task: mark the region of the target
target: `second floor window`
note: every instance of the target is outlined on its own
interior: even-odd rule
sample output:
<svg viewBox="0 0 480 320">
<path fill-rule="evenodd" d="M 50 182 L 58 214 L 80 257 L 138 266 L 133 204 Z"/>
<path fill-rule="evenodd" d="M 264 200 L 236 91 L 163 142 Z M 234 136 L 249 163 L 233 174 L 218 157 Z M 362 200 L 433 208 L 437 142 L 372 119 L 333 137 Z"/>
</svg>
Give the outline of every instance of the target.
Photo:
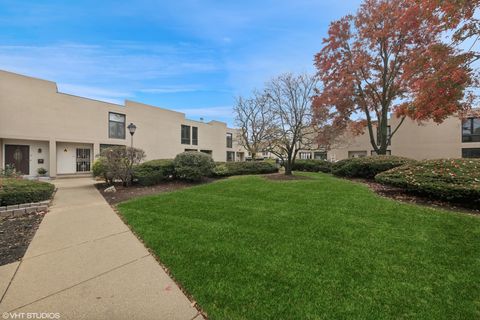
<svg viewBox="0 0 480 320">
<path fill-rule="evenodd" d="M 198 145 L 198 127 L 192 127 L 192 145 Z"/>
<path fill-rule="evenodd" d="M 190 144 L 190 126 L 185 125 L 181 125 L 181 144 Z"/>
<path fill-rule="evenodd" d="M 116 113 L 110 112 L 109 115 L 109 138 L 118 139 L 125 139 L 125 115 L 123 114 Z"/>
<path fill-rule="evenodd" d="M 226 138 L 226 144 L 227 148 L 232 148 L 233 146 L 233 137 L 232 133 L 227 133 Z"/>
<path fill-rule="evenodd" d="M 480 142 L 480 118 L 468 118 L 463 121 L 462 126 L 462 142 Z"/>
</svg>

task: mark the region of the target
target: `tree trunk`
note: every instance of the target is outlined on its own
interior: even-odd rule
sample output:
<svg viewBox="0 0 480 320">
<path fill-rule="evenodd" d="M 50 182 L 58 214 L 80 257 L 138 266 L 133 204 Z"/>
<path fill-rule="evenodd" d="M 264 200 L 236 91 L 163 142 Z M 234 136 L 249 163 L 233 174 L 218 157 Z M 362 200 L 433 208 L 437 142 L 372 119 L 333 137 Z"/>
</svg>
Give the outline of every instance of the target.
<svg viewBox="0 0 480 320">
<path fill-rule="evenodd" d="M 291 166 L 290 164 L 286 163 L 285 168 L 285 175 L 292 175 L 292 171 Z"/>
<path fill-rule="evenodd" d="M 285 175 L 292 175 L 292 156 L 289 154 L 286 160 L 285 167 Z"/>
<path fill-rule="evenodd" d="M 378 145 L 377 155 L 386 155 L 388 146 L 387 144 L 388 140 L 388 130 L 387 119 L 383 119 L 380 126 L 378 126 L 377 131 L 378 129 L 377 140 L 377 147 Z"/>
</svg>

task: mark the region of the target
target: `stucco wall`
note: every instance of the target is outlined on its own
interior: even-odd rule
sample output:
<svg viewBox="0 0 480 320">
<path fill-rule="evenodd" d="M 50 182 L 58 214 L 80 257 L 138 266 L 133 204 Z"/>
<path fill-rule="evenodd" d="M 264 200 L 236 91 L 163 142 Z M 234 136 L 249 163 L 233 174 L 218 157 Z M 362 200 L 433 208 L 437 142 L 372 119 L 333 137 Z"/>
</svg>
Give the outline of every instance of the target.
<svg viewBox="0 0 480 320">
<path fill-rule="evenodd" d="M 442 124 L 437 124 L 431 121 L 420 124 L 410 119 L 405 120 L 393 137 L 391 145 L 388 149 L 391 150 L 392 155 L 403 156 L 419 160 L 425 159 L 448 158 L 460 158 L 462 155 L 462 148 L 480 148 L 480 143 L 462 143 L 461 119 L 452 116 L 444 121 Z M 337 145 L 334 145 L 328 153 L 328 159 L 340 160 L 348 157 L 348 151 L 367 151 L 369 156 L 373 148 L 371 145 L 368 133 L 366 131 L 364 135 L 354 136 L 351 134 L 346 134 Z M 389 123 L 393 131 L 398 123 L 399 119 L 393 118 Z"/>
<path fill-rule="evenodd" d="M 99 144 L 130 145 L 130 135 L 126 129 L 126 139 L 110 139 L 108 133 L 108 122 L 109 112 L 121 113 L 126 115 L 126 126 L 132 122 L 138 127 L 134 137 L 134 146 L 144 149 L 148 159 L 172 158 L 186 149 L 212 150 L 212 155 L 215 161 L 226 161 L 226 137 L 227 127 L 225 123 L 214 121 L 207 123 L 188 120 L 183 113 L 173 111 L 130 101 L 126 101 L 124 106 L 75 96 L 57 92 L 57 85 L 53 82 L 28 77 L 0 70 L 0 138 L 8 139 L 39 140 L 48 141 L 53 147 L 58 142 L 64 142 L 90 144 L 94 146 L 94 156 L 99 153 Z M 198 127 L 199 146 L 185 145 L 181 144 L 181 124 Z M 56 168 L 56 147 L 50 148 L 50 173 L 55 174 Z"/>
</svg>

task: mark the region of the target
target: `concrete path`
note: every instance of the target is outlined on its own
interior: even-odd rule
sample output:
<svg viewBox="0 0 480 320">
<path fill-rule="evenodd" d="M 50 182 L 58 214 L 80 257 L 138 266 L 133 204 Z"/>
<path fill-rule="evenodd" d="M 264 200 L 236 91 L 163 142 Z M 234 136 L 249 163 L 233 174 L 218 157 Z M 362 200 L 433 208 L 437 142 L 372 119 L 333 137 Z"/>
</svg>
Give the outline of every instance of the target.
<svg viewBox="0 0 480 320">
<path fill-rule="evenodd" d="M 0 267 L 0 304 L 0 313 L 7 312 L 42 312 L 59 313 L 61 319 L 201 319 L 201 316 L 182 292 L 106 202 L 93 185 L 92 178 L 79 178 L 77 179 L 63 179 L 54 181 L 58 188 L 53 205 L 41 224 L 22 261 Z"/>
</svg>

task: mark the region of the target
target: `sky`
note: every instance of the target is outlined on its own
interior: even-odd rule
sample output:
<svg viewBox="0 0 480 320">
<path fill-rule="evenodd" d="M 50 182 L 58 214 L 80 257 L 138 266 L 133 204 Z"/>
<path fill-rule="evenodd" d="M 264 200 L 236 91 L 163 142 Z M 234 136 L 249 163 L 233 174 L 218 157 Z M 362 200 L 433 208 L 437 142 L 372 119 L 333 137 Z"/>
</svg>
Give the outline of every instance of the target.
<svg viewBox="0 0 480 320">
<path fill-rule="evenodd" d="M 314 72 L 313 57 L 320 49 L 330 22 L 357 10 L 361 0 L 314 0 L 202 1 L 186 0 L 164 1 L 143 0 L 131 1 L 58 1 L 0 0 L 0 69 L 54 81 L 61 92 L 122 104 L 126 99 L 184 112 L 189 119 L 220 120 L 234 126 L 232 108 L 238 95 L 248 96 L 255 88 L 261 88 L 270 78 L 285 72 Z"/>
</svg>

